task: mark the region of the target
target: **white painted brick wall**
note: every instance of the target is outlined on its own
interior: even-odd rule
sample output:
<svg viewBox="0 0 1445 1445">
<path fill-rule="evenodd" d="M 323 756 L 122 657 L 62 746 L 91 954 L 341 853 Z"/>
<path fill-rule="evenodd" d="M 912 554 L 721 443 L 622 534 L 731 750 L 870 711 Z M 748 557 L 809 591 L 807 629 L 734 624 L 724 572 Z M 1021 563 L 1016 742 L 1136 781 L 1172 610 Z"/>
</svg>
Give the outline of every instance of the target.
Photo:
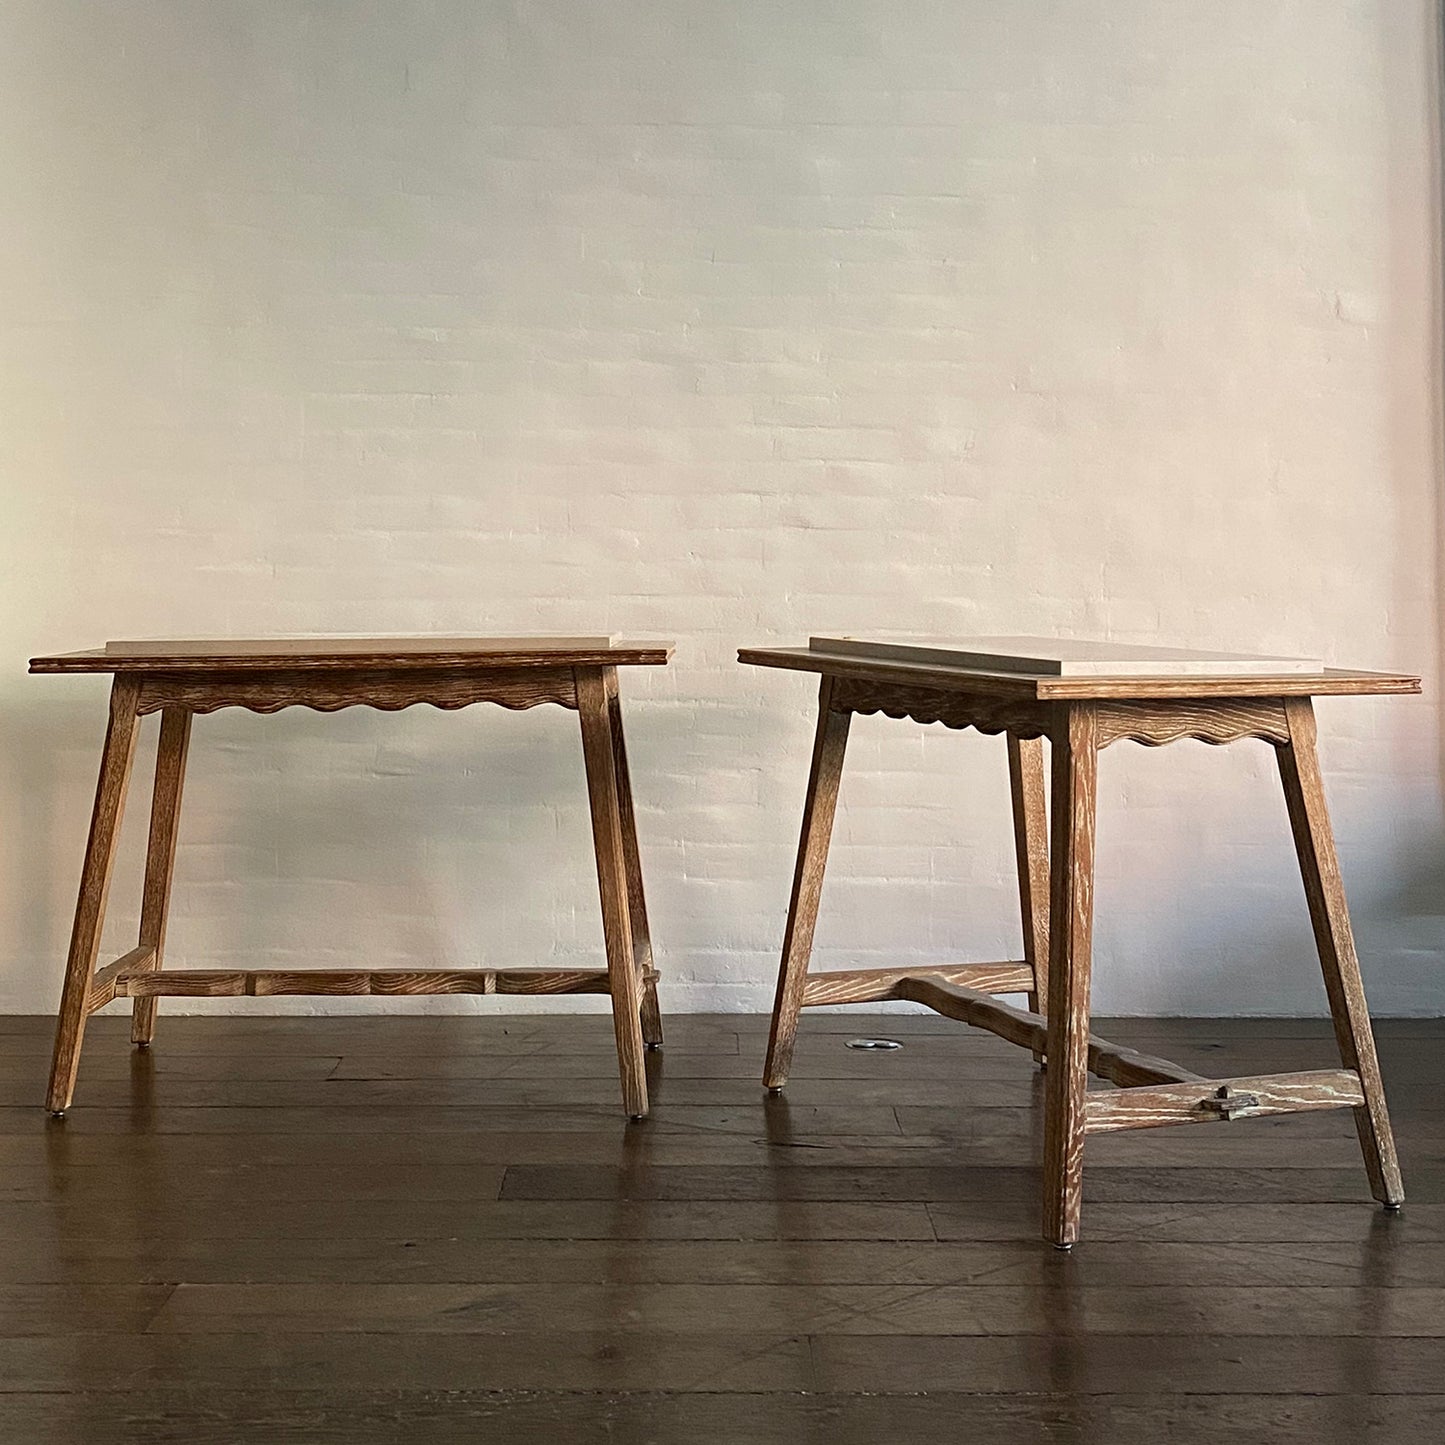
<svg viewBox="0 0 1445 1445">
<path fill-rule="evenodd" d="M 643 844 L 668 1009 L 762 1007 L 770 998 L 806 767 L 812 692 L 807 680 L 736 667 L 733 648 L 823 630 L 1038 632 L 1317 652 L 1338 663 L 1422 669 L 1426 699 L 1323 705 L 1324 754 L 1373 998 L 1383 1011 L 1445 1006 L 1437 611 L 1439 565 L 1432 6 L 1421 0 L 832 0 L 704 6 L 679 0 L 212 0 L 0 0 L 0 471 L 3 530 L 0 702 L 0 1009 L 54 1005 L 103 721 L 103 684 L 23 676 L 27 655 L 119 637 L 313 630 L 615 630 L 679 638 L 672 670 L 625 677 Z M 574 719 L 558 711 L 223 715 L 198 721 L 178 872 L 171 955 L 192 964 L 517 964 L 597 959 L 600 942 Z M 1097 1002 L 1135 1012 L 1310 1011 L 1322 1003 L 1272 765 L 1263 745 L 1218 752 L 1194 745 L 1105 756 Z M 818 943 L 820 963 L 1003 956 L 1017 947 L 1002 743 L 871 719 L 857 723 Z M 133 809 L 105 949 L 121 952 L 136 925 L 141 806 Z"/>
</svg>

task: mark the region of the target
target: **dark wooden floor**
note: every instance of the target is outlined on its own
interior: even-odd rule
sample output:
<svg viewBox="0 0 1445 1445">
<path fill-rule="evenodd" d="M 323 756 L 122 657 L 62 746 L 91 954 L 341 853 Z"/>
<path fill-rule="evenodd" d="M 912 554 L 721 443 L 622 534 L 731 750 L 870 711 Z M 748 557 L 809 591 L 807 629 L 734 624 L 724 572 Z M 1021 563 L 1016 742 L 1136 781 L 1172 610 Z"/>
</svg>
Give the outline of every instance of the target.
<svg viewBox="0 0 1445 1445">
<path fill-rule="evenodd" d="M 939 1018 L 807 1015 L 787 1095 L 767 1101 L 757 1085 L 766 1026 L 752 1018 L 669 1018 L 667 1052 L 653 1058 L 654 1116 L 631 1128 L 620 1117 L 610 1027 L 603 1018 L 165 1019 L 152 1054 L 130 1051 L 124 1018 L 93 1021 L 75 1109 L 58 1123 L 40 1109 L 50 1021 L 0 1018 L 0 1440 L 22 1443 L 474 1441 L 959 1442 L 1440 1442 L 1445 1420 L 1445 1022 L 1384 1022 L 1379 1035 L 1411 1201 L 1397 1218 L 1371 1206 L 1349 1114 L 1319 1114 L 1098 1138 L 1089 1147 L 1084 1244 L 1064 1257 L 1037 1240 L 1038 1078 L 1025 1054 Z M 1137 1021 L 1110 1026 L 1110 1035 L 1219 1075 L 1333 1064 L 1326 1027 L 1315 1022 Z M 875 1031 L 906 1041 L 895 1055 L 847 1051 L 843 1040 Z"/>
</svg>

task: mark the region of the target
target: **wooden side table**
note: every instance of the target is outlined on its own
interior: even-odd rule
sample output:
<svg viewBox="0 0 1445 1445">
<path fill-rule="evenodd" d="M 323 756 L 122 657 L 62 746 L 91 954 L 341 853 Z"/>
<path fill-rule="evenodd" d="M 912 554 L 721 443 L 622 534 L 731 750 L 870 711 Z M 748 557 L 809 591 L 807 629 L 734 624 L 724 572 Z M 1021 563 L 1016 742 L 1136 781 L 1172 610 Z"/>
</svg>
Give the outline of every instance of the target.
<svg viewBox="0 0 1445 1445">
<path fill-rule="evenodd" d="M 803 648 L 741 649 L 740 662 L 820 674 L 818 720 L 764 1077 L 766 1088 L 780 1091 L 788 1076 L 801 1007 L 905 998 L 994 1033 L 1047 1059 L 1043 1194 L 1043 1237 L 1066 1250 L 1080 1237 L 1084 1137 L 1090 1133 L 1353 1107 L 1373 1197 L 1393 1209 L 1404 1195 L 1317 759 L 1313 696 L 1420 692 L 1419 678 L 1339 670 L 1267 677 L 1065 677 L 978 671 L 952 666 L 882 661 Z M 1343 1067 L 1245 1078 L 1210 1078 L 1094 1037 L 1089 1026 L 1097 759 L 1102 748 L 1125 738 L 1156 747 L 1188 736 L 1219 745 L 1253 737 L 1274 745 Z M 1007 736 L 1024 939 L 1024 959 L 997 963 L 877 968 L 809 974 L 809 957 L 851 716 L 874 713 Z M 1052 859 L 1046 833 L 1043 739 L 1051 742 Z M 1011 1008 L 989 995 L 1027 991 L 1032 1012 Z M 1089 1092 L 1090 1072 L 1120 1087 Z"/>
<path fill-rule="evenodd" d="M 113 673 L 109 718 L 58 1019 L 47 1106 L 61 1115 L 71 1103 L 86 1020 L 115 997 L 134 998 L 132 1038 L 142 1048 L 152 1042 L 158 998 L 299 995 L 541 994 L 606 993 L 611 996 L 625 1112 L 637 1120 L 649 1111 L 642 1052 L 663 1042 L 617 682 L 618 666 L 667 664 L 671 643 L 617 642 L 607 638 L 384 638 L 115 643 L 99 650 L 35 658 L 29 665 L 33 673 Z M 232 706 L 266 714 L 295 704 L 329 712 L 356 704 L 391 711 L 423 702 L 449 711 L 484 701 L 515 710 L 551 703 L 579 712 L 605 938 L 605 970 L 162 970 L 172 869 L 192 716 Z M 97 972 L 95 966 L 115 848 L 141 716 L 160 711 L 161 721 L 138 946 Z"/>
</svg>

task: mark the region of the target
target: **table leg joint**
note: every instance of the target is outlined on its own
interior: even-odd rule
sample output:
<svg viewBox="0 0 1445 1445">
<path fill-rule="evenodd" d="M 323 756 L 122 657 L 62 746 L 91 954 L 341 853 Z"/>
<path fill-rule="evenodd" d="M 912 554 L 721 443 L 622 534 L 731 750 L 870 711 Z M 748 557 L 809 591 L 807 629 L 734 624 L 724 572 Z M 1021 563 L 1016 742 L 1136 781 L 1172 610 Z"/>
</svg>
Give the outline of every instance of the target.
<svg viewBox="0 0 1445 1445">
<path fill-rule="evenodd" d="M 1221 1079 L 1197 1079 L 1176 1083 L 1089 1093 L 1086 1103 L 1086 1129 L 1091 1133 L 1195 1123 L 1219 1122 L 1287 1113 L 1357 1107 L 1365 1100 L 1360 1076 L 1355 1070 L 1335 1069 Z"/>
<path fill-rule="evenodd" d="M 123 989 L 123 980 L 129 972 L 141 973 L 147 971 L 152 967 L 156 954 L 155 946 L 140 945 L 98 971 L 93 977 L 86 1003 L 87 1013 L 92 1013 L 105 1006 L 119 996 L 126 996 Z"/>
</svg>

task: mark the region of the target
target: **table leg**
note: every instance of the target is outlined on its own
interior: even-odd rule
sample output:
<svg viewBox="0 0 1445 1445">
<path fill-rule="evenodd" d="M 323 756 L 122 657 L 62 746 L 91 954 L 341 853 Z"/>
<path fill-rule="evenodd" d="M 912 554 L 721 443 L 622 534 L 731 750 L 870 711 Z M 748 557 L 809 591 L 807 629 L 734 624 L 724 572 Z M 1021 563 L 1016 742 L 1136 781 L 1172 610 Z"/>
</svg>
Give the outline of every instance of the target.
<svg viewBox="0 0 1445 1445">
<path fill-rule="evenodd" d="M 781 960 L 764 1075 L 765 1088 L 781 1090 L 788 1077 L 805 985 L 850 723 L 851 713 L 830 710 L 834 679 L 826 675 L 821 679 L 818 717 L 796 865 Z"/>
<path fill-rule="evenodd" d="M 1081 1210 L 1089 1032 L 1097 762 L 1097 727 L 1095 710 L 1087 704 L 1062 705 L 1060 725 L 1052 740 L 1052 847 L 1046 1095 L 1045 1110 L 1043 1236 L 1060 1248 L 1068 1248 L 1079 1239 Z"/>
<path fill-rule="evenodd" d="M 1317 757 L 1315 716 L 1310 698 L 1284 700 L 1291 742 L 1277 749 L 1278 763 L 1342 1063 L 1359 1074 L 1365 1102 L 1353 1109 L 1372 1194 L 1389 1208 L 1402 1204 L 1404 1193 L 1362 981 Z"/>
<path fill-rule="evenodd" d="M 622 712 L 615 669 L 609 669 L 607 676 L 608 711 L 619 805 L 633 951 L 637 968 L 645 971 L 654 969 L 654 964 L 638 843 L 634 804 L 627 758 Z M 663 1045 L 662 1022 L 655 981 L 648 977 L 642 984 L 641 1027 L 646 1048 L 657 1049 Z"/>
<path fill-rule="evenodd" d="M 1050 881 L 1047 836 L 1046 795 L 1042 738 L 1020 739 L 1009 733 L 1007 740 L 1017 869 L 1023 936 L 1024 960 L 1034 974 L 1035 986 L 1028 996 L 1031 1012 L 1045 1014 L 1048 996 L 1049 904 Z M 1042 1066 L 1046 1056 L 1035 1050 L 1035 1058 Z"/>
<path fill-rule="evenodd" d="M 633 952 L 633 937 L 628 898 L 629 889 L 614 738 L 608 696 L 610 668 L 577 669 L 575 676 L 598 876 L 614 1026 L 624 1106 L 630 1119 L 645 1118 L 648 1108 L 641 1015 L 641 987 Z M 609 683 L 615 692 L 615 677 Z"/>
<path fill-rule="evenodd" d="M 139 680 L 123 674 L 115 677 L 111 692 L 109 716 L 75 914 L 58 1017 L 47 1106 L 53 1114 L 63 1114 L 72 1100 L 115 851 L 132 764 L 138 727 Z"/>
<path fill-rule="evenodd" d="M 159 969 L 162 965 L 181 800 L 191 727 L 192 713 L 182 708 L 165 708 L 162 713 L 152 801 L 139 939 L 139 945 L 155 949 L 149 968 Z M 153 1041 L 158 999 L 152 996 L 134 999 L 132 1021 L 132 1042 L 146 1048 Z"/>
</svg>

